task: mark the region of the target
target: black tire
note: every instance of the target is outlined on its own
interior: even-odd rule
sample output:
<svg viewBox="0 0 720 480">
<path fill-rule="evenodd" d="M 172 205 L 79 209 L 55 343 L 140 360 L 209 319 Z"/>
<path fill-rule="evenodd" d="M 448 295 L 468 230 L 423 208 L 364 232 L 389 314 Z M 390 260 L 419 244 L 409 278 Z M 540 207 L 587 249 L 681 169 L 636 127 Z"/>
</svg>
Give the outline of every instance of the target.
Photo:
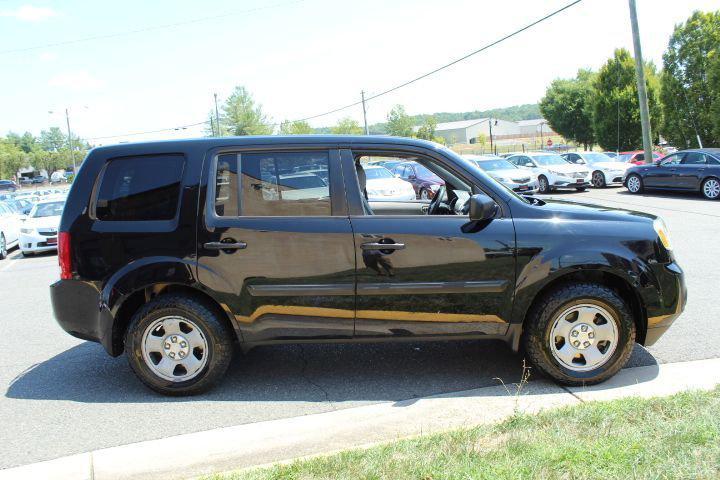
<svg viewBox="0 0 720 480">
<path fill-rule="evenodd" d="M 5 237 L 3 233 L 0 233 L 0 260 L 7 258 L 8 254 L 7 245 Z"/>
<path fill-rule="evenodd" d="M 425 200 L 431 200 L 432 198 L 431 192 L 426 189 L 422 188 L 421 188 L 418 194 L 418 199 Z M 424 193 L 426 197 L 424 198 L 423 199 L 423 195 Z"/>
<path fill-rule="evenodd" d="M 549 183 L 548 179 L 544 175 L 540 175 L 538 178 L 538 192 L 544 194 L 549 193 L 551 189 Z"/>
<path fill-rule="evenodd" d="M 527 318 L 523 334 L 523 344 L 527 357 L 537 370 L 561 384 L 575 386 L 596 384 L 604 381 L 616 374 L 627 362 L 632 352 L 635 343 L 636 329 L 631 310 L 616 291 L 604 285 L 588 283 L 564 285 L 550 292 L 535 305 Z M 551 351 L 551 332 L 555 318 L 568 308 L 580 304 L 593 304 L 602 307 L 614 317 L 618 334 L 618 339 L 615 350 L 607 361 L 593 370 L 581 371 L 569 369 L 556 360 Z"/>
<path fill-rule="evenodd" d="M 720 180 L 714 177 L 709 177 L 702 182 L 701 189 L 701 193 L 703 197 L 709 200 L 716 200 L 720 197 L 720 193 L 717 189 L 717 186 L 720 185 Z M 708 188 L 712 185 L 715 188 Z"/>
<path fill-rule="evenodd" d="M 592 185 L 596 188 L 604 188 L 608 185 L 606 183 L 604 174 L 600 171 L 595 171 L 592 175 Z"/>
<path fill-rule="evenodd" d="M 630 174 L 625 181 L 625 185 L 628 191 L 633 194 L 638 194 L 643 192 L 644 188 L 642 179 L 639 175 L 635 174 Z M 630 186 L 631 179 L 636 179 L 638 183 L 636 184 L 638 185 L 637 189 L 633 190 L 633 187 Z"/>
<path fill-rule="evenodd" d="M 167 294 L 159 296 L 146 304 L 134 314 L 125 336 L 125 352 L 132 370 L 144 384 L 153 390 L 165 395 L 176 396 L 195 395 L 208 390 L 223 377 L 231 361 L 233 350 L 233 332 L 211 307 L 198 299 L 178 294 Z M 176 382 L 162 378 L 153 372 L 144 360 L 141 347 L 143 334 L 151 323 L 165 316 L 179 316 L 187 318 L 196 324 L 207 341 L 208 346 L 207 353 L 208 357 L 203 369 L 194 377 L 184 382 Z"/>
<path fill-rule="evenodd" d="M 585 187 L 578 187 L 577 186 L 576 191 L 581 192 L 583 192 L 587 190 L 587 188 Z"/>
</svg>

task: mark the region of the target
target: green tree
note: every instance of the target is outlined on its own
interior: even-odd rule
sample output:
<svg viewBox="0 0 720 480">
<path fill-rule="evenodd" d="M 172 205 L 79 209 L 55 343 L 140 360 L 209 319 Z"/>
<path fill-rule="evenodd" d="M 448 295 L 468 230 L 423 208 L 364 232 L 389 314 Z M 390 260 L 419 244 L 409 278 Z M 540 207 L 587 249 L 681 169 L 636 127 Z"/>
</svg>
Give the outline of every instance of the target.
<svg viewBox="0 0 720 480">
<path fill-rule="evenodd" d="M 48 152 L 57 152 L 66 145 L 67 138 L 58 127 L 51 127 L 50 129 L 41 131 L 39 142 L 42 149 Z"/>
<path fill-rule="evenodd" d="M 718 141 L 720 138 L 720 48 L 710 53 L 708 58 L 709 66 L 708 81 L 710 86 L 709 88 L 711 99 L 711 112 L 713 120 L 713 134 L 715 141 L 715 146 L 718 146 Z"/>
<path fill-rule="evenodd" d="M 423 122 L 416 133 L 417 138 L 433 141 L 437 140 L 436 139 L 435 132 L 436 131 L 437 123 L 434 116 L 430 116 L 424 118 Z"/>
<path fill-rule="evenodd" d="M 27 154 L 18 146 L 12 142 L 12 141 L 0 138 L 0 177 L 5 178 L 11 178 L 15 176 L 20 168 L 28 166 Z"/>
<path fill-rule="evenodd" d="M 614 55 L 602 67 L 596 76 L 593 83 L 595 91 L 593 98 L 593 124 L 596 141 L 605 150 L 633 150 L 642 147 L 642 134 L 634 59 L 626 49 L 616 49 Z M 661 117 L 661 111 L 658 97 L 659 93 L 659 81 L 653 64 L 644 64 L 653 141 L 657 142 L 658 128 Z"/>
<path fill-rule="evenodd" d="M 387 116 L 387 123 L 386 127 L 388 135 L 403 137 L 411 137 L 413 134 L 413 121 L 407 113 L 402 105 L 396 105 L 391 110 Z"/>
<path fill-rule="evenodd" d="M 270 120 L 264 113 L 261 106 L 255 102 L 252 96 L 246 88 L 242 86 L 238 86 L 227 100 L 222 108 L 222 115 L 220 120 L 222 132 L 227 132 L 231 135 L 241 136 L 252 135 L 267 135 L 272 134 L 273 129 Z"/>
<path fill-rule="evenodd" d="M 294 135 L 313 134 L 314 130 L 307 121 L 292 121 L 287 120 L 282 122 L 280 126 L 280 133 L 284 135 Z"/>
<path fill-rule="evenodd" d="M 567 139 L 583 145 L 588 150 L 595 142 L 595 138 L 593 126 L 593 96 L 594 92 L 592 83 L 594 75 L 590 70 L 579 70 L 575 79 L 556 79 L 550 85 L 540 103 L 540 110 L 543 116 L 554 130 Z"/>
<path fill-rule="evenodd" d="M 713 76 L 710 71 L 712 65 L 711 58 L 717 55 L 720 50 L 720 11 L 704 13 L 696 11 L 682 24 L 676 26 L 666 51 L 663 56 L 663 67 L 661 97 L 663 104 L 664 121 L 662 134 L 672 143 L 682 148 L 689 146 L 697 146 L 696 132 L 701 138 L 704 146 L 720 146 L 720 133 L 712 127 L 718 121 L 717 112 L 720 106 L 715 105 L 718 100 L 718 84 L 713 82 Z"/>
<path fill-rule="evenodd" d="M 335 126 L 331 127 L 331 133 L 336 134 L 355 135 L 359 135 L 363 134 L 363 130 L 357 121 L 349 117 L 347 117 L 340 120 Z"/>
</svg>

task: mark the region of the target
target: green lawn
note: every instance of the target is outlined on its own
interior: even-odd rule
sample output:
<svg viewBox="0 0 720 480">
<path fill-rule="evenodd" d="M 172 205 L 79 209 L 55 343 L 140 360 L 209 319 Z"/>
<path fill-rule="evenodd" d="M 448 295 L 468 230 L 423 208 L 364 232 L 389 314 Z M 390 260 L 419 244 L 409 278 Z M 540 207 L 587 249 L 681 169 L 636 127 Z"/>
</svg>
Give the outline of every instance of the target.
<svg viewBox="0 0 720 480">
<path fill-rule="evenodd" d="M 551 411 L 535 415 L 518 414 L 500 424 L 411 439 L 363 450 L 353 450 L 330 456 L 299 461 L 266 469 L 245 471 L 211 478 L 224 480 L 239 479 L 513 479 L 521 478 L 596 479 L 720 479 L 720 387 L 711 392 L 692 392 L 659 399 L 626 399 L 603 403 L 591 403 Z"/>
</svg>

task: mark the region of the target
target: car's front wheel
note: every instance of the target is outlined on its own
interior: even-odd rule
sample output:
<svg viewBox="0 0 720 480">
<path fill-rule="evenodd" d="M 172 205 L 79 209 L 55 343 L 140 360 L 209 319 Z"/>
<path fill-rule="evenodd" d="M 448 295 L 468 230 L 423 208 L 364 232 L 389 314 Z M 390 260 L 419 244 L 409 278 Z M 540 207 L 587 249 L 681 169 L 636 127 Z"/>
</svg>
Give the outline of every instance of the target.
<svg viewBox="0 0 720 480">
<path fill-rule="evenodd" d="M 640 176 L 636 174 L 631 174 L 626 181 L 626 187 L 629 192 L 635 194 L 643 192 L 643 184 L 642 180 Z"/>
<path fill-rule="evenodd" d="M 720 198 L 720 181 L 715 178 L 708 178 L 703 182 L 702 187 L 702 193 L 705 198 L 711 200 L 715 200 Z"/>
<path fill-rule="evenodd" d="M 232 333 L 215 311 L 203 302 L 194 298 L 175 294 L 160 295 L 144 306 L 133 316 L 125 338 L 125 352 L 132 369 L 144 384 L 162 394 L 178 396 L 198 394 L 211 388 L 225 373 L 231 360 L 233 348 Z"/>
<path fill-rule="evenodd" d="M 0 260 L 2 260 L 6 258 L 8 254 L 6 239 L 3 233 L 0 233 Z"/>
<path fill-rule="evenodd" d="M 602 188 L 606 187 L 606 183 L 604 174 L 600 171 L 595 171 L 592 175 L 592 185 L 596 188 Z"/>
<path fill-rule="evenodd" d="M 548 193 L 550 192 L 550 188 L 548 178 L 543 175 L 542 175 L 538 177 L 539 189 L 539 193 Z"/>
<path fill-rule="evenodd" d="M 421 200 L 430 200 L 430 194 L 428 190 L 423 188 L 423 189 L 420 190 L 419 196 Z"/>
<path fill-rule="evenodd" d="M 625 365 L 631 354 L 634 344 L 636 331 L 631 309 L 614 289 L 599 284 L 584 283 L 566 285 L 556 289 L 540 300 L 530 313 L 523 336 L 524 347 L 531 362 L 539 371 L 560 383 L 568 385 L 587 385 L 601 382 L 611 377 Z"/>
</svg>

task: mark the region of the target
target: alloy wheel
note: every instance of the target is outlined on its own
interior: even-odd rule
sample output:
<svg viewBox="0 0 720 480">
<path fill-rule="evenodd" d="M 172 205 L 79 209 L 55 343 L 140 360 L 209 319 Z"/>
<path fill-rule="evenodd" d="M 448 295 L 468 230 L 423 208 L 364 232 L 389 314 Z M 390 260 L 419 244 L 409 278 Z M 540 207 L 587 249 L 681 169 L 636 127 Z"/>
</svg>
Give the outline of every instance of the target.
<svg viewBox="0 0 720 480">
<path fill-rule="evenodd" d="M 429 200 L 429 194 L 427 190 L 423 189 L 422 189 L 420 193 L 420 199 L 425 200 Z"/>
<path fill-rule="evenodd" d="M 208 343 L 205 336 L 194 322 L 181 316 L 167 316 L 159 319 L 149 325 L 143 334 L 141 346 L 143 358 L 148 368 L 159 377 L 174 382 L 181 382 L 189 380 L 197 376 L 206 364 L 208 355 Z"/>
<path fill-rule="evenodd" d="M 6 240 L 4 234 L 0 234 L 0 259 L 2 259 L 6 258 L 8 253 L 7 250 Z"/>
<path fill-rule="evenodd" d="M 706 198 L 711 199 L 717 199 L 720 195 L 720 182 L 713 178 L 712 178 L 705 181 L 703 185 L 703 193 Z"/>
<path fill-rule="evenodd" d="M 639 178 L 637 176 L 633 175 L 634 176 L 629 177 L 627 181 L 627 186 L 628 190 L 632 193 L 638 193 L 640 190 L 641 186 L 641 182 Z"/>
<path fill-rule="evenodd" d="M 551 352 L 555 360 L 567 369 L 579 372 L 590 371 L 602 366 L 611 358 L 617 347 L 619 336 L 616 320 L 606 309 L 594 304 L 582 304 L 572 306 L 558 315 L 553 323 L 550 336 Z"/>
<path fill-rule="evenodd" d="M 597 188 L 601 188 L 605 186 L 605 180 L 603 174 L 600 172 L 594 172 L 592 176 L 592 182 L 593 186 Z"/>
<path fill-rule="evenodd" d="M 546 193 L 549 191 L 549 187 L 547 179 L 543 176 L 542 175 L 539 179 L 539 189 L 541 193 Z"/>
</svg>

